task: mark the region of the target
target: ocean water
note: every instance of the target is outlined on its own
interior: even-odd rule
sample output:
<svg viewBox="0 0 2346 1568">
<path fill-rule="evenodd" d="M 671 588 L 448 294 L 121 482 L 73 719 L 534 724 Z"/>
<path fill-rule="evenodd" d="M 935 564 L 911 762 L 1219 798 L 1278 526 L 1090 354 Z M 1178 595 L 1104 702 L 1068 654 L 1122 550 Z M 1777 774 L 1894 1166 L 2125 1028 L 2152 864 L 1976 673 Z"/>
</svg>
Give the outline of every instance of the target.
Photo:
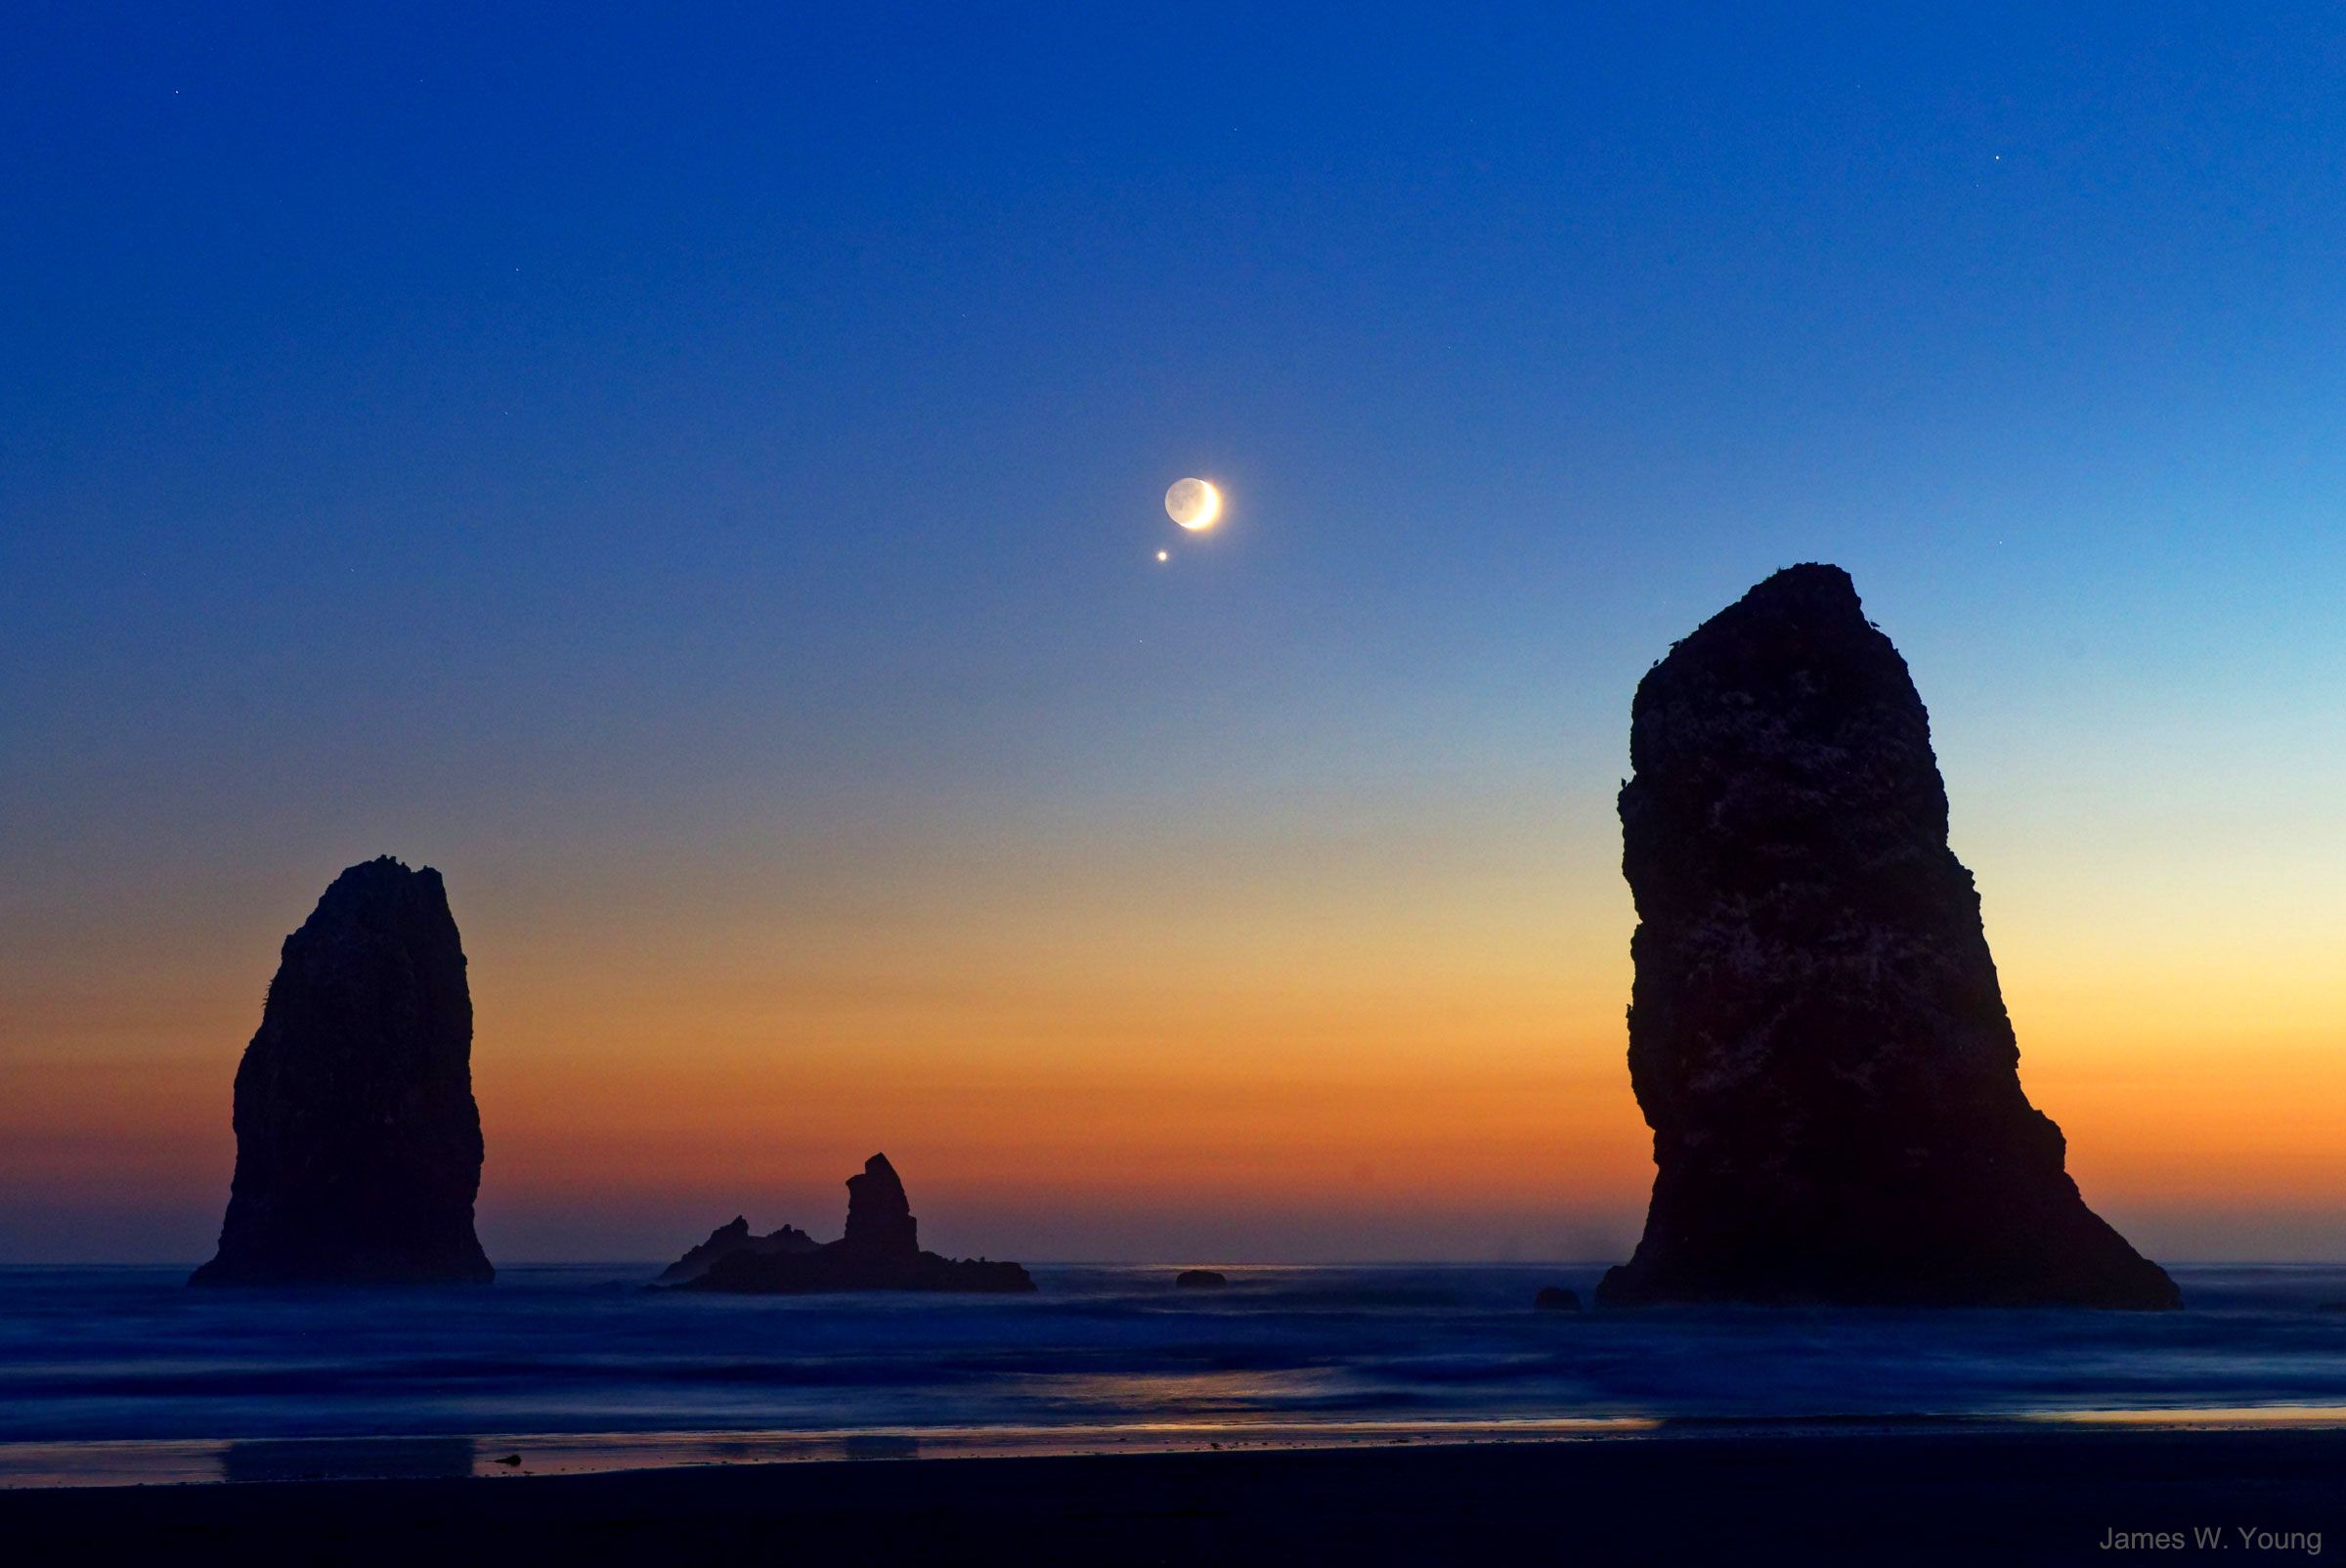
<svg viewBox="0 0 2346 1568">
<path fill-rule="evenodd" d="M 2183 1313 L 1676 1309 L 1564 1315 L 1532 1311 L 1533 1292 L 1554 1283 L 1590 1296 L 1600 1266 L 1237 1267 L 1227 1292 L 1175 1291 L 1170 1267 L 1037 1266 L 1034 1297 L 889 1296 L 744 1297 L 646 1293 L 651 1266 L 510 1267 L 491 1288 L 350 1291 L 192 1291 L 181 1269 L 0 1269 L 0 1485 L 342 1474 L 494 1473 L 733 1460 L 1649 1433 L 1704 1424 L 1997 1420 L 2346 1421 L 2346 1267 L 2182 1267 Z"/>
</svg>

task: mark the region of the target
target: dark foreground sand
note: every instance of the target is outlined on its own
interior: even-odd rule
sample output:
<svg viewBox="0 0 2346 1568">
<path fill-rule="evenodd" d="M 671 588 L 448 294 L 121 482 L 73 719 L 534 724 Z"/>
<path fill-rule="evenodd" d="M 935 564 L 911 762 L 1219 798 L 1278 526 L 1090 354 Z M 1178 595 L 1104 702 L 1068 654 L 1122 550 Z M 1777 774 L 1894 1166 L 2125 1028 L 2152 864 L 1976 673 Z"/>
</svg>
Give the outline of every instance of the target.
<svg viewBox="0 0 2346 1568">
<path fill-rule="evenodd" d="M 0 1552 L 16 1562 L 288 1563 L 675 1563 L 1368 1564 L 1681 1562 L 1823 1563 L 2226 1562 L 2240 1565 L 2318 1560 L 2346 1552 L 2346 1431 L 1936 1431 L 1668 1436 L 1523 1445 L 781 1464 L 481 1480 L 308 1482 L 0 1493 Z M 2106 1549 L 2110 1531 L 2180 1533 L 2180 1546 Z M 2221 1532 L 2221 1546 L 2191 1546 L 2194 1529 Z"/>
</svg>

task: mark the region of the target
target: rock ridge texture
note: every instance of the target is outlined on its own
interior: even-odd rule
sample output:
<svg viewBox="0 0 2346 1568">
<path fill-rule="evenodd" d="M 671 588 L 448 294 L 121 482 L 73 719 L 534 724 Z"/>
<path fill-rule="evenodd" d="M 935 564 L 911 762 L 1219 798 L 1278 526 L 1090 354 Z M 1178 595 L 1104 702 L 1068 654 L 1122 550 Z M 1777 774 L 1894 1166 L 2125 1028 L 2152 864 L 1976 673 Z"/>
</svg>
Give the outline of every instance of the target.
<svg viewBox="0 0 2346 1568">
<path fill-rule="evenodd" d="M 654 1283 L 668 1286 L 700 1277 L 720 1258 L 740 1252 L 800 1252 L 815 1250 L 820 1244 L 805 1232 L 787 1225 L 765 1236 L 753 1235 L 745 1216 L 739 1216 L 714 1231 L 706 1241 L 695 1245 L 660 1275 Z"/>
</svg>

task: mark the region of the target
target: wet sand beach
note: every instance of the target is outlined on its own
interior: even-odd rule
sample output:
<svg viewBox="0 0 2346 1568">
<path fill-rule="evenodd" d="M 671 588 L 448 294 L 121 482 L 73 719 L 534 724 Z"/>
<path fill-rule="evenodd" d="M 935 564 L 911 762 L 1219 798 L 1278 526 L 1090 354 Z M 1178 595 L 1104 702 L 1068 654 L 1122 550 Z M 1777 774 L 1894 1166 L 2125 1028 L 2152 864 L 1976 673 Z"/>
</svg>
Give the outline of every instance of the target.
<svg viewBox="0 0 2346 1568">
<path fill-rule="evenodd" d="M 718 1465 L 582 1475 L 23 1490 L 0 1494 L 0 1535 L 34 1561 L 334 1562 L 716 1561 L 1131 1563 L 2027 1562 L 2319 1560 L 2346 1544 L 2346 1430 L 1916 1429 L 1872 1425 L 1793 1433 L 1704 1432 L 1537 1443 L 1034 1458 Z"/>
</svg>

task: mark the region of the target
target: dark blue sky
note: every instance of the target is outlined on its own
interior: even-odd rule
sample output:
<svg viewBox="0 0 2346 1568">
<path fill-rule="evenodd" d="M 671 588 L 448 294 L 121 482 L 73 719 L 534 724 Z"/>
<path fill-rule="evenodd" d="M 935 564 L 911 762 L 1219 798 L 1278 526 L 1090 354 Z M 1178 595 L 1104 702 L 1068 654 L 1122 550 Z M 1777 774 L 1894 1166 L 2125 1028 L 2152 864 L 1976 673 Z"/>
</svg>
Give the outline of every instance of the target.
<svg viewBox="0 0 2346 1568">
<path fill-rule="evenodd" d="M 2286 843 L 2342 762 L 2341 507 L 2346 482 L 2346 25 L 2330 6 L 1230 7 L 119 7 L 30 4 L 11 13 L 0 85 L 0 833 L 20 982 L 65 999 L 75 944 L 185 939 L 136 890 L 224 879 L 240 920 L 282 933 L 288 894 L 381 848 L 488 874 L 781 834 L 1087 844 L 1187 811 L 1274 845 L 1290 814 L 1377 800 L 1408 819 L 1547 821 L 1618 916 L 1610 811 L 1634 678 L 1679 634 L 1779 564 L 1821 557 L 1847 565 L 1933 701 L 1969 857 L 2056 883 L 2211 836 L 2240 863 L 2303 866 Z M 1158 498 L 1187 472 L 1223 484 L 1230 520 L 1204 540 L 1173 538 Z M 2203 872 L 2158 859 L 2148 881 L 2204 909 Z"/>
<path fill-rule="evenodd" d="M 162 724 L 246 724 L 259 747 L 420 699 L 466 734 L 620 717 L 689 728 L 744 705 L 801 705 L 844 730 L 1031 720 L 1035 701 L 1108 704 L 1163 673 L 1142 642 L 1204 642 L 1202 680 L 1248 704 L 1575 650 L 1696 614 L 1783 560 L 1823 553 L 1910 597 L 1949 579 L 2032 597 L 2040 572 L 2180 591 L 2290 554 L 2288 509 L 2335 480 L 2346 118 L 2334 11 L 2223 8 L 1589 8 L 1259 15 L 1261 8 L 560 8 L 489 20 L 472 8 L 221 8 L 204 19 L 36 7 L 7 51 L 0 287 L 12 302 L 3 379 L 10 663 L 38 736 L 129 702 Z M 1144 572 L 1164 482 L 1194 469 L 1234 492 L 1229 547 Z M 2276 514 L 2191 516 L 2194 494 L 2237 495 Z"/>
</svg>

